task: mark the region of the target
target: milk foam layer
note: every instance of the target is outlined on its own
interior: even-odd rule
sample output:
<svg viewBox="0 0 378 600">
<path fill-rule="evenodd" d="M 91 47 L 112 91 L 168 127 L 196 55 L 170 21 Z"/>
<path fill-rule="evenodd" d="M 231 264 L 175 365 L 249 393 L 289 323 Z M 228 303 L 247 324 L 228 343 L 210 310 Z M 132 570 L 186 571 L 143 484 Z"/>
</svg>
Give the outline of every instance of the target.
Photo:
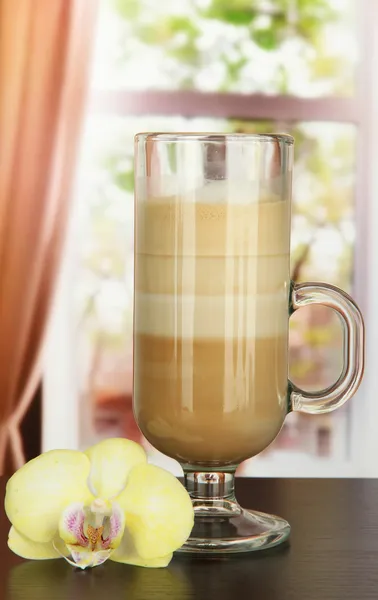
<svg viewBox="0 0 378 600">
<path fill-rule="evenodd" d="M 134 326 L 137 333 L 166 337 L 195 338 L 199 339 L 208 338 L 231 339 L 239 335 L 249 338 L 271 337 L 277 335 L 285 335 L 287 331 L 288 311 L 288 290 L 283 289 L 281 293 L 275 294 L 215 296 L 176 296 L 137 293 Z"/>
<path fill-rule="evenodd" d="M 262 294 L 280 292 L 289 277 L 289 256 L 286 254 L 275 256 L 212 257 L 160 256 L 137 254 L 136 259 L 135 287 L 137 291 L 156 294 L 193 295 L 202 295 Z"/>
</svg>

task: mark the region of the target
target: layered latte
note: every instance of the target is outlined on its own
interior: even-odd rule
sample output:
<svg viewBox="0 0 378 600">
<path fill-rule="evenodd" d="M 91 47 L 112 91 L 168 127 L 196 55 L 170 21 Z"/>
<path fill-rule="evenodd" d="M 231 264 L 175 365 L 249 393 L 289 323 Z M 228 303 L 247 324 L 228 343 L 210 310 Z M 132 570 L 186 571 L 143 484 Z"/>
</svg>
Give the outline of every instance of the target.
<svg viewBox="0 0 378 600">
<path fill-rule="evenodd" d="M 265 449 L 279 432 L 287 411 L 288 315 L 289 280 L 289 201 L 263 193 L 253 202 L 239 202 L 233 187 L 233 197 L 226 196 L 217 201 L 211 201 L 199 192 L 191 197 L 167 196 L 148 196 L 137 205 L 135 269 L 134 403 L 137 421 L 142 431 L 157 449 L 183 463 L 214 465 L 235 465 Z"/>
</svg>

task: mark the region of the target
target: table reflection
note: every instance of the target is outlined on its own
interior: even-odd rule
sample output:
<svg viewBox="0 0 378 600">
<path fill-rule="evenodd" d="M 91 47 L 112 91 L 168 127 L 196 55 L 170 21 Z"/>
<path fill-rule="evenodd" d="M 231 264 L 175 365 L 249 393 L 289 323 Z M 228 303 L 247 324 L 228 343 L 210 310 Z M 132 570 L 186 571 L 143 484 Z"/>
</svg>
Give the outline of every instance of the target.
<svg viewBox="0 0 378 600">
<path fill-rule="evenodd" d="M 116 599 L 139 600 L 167 600 L 183 600 L 191 596 L 191 586 L 180 565 L 172 564 L 167 568 L 161 569 L 148 569 L 110 563 L 97 568 L 84 571 L 72 568 L 62 560 L 26 562 L 16 566 L 11 570 L 8 578 L 5 599 L 10 600 L 73 600 L 77 599 L 106 600 Z"/>
</svg>

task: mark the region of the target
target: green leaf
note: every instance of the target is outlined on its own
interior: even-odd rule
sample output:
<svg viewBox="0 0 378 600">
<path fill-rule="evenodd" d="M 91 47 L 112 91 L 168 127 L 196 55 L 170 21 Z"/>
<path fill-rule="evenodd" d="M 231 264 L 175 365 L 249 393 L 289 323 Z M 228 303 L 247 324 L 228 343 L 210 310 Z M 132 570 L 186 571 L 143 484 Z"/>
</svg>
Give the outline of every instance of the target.
<svg viewBox="0 0 378 600">
<path fill-rule="evenodd" d="M 121 17 L 128 20 L 134 20 L 140 15 L 141 4 L 140 0 L 112 0 L 112 3 L 116 12 L 118 12 Z"/>
<path fill-rule="evenodd" d="M 253 38 L 256 44 L 265 50 L 269 51 L 277 49 L 278 44 L 278 40 L 277 31 L 272 28 L 267 29 L 258 29 L 253 32 Z"/>
<path fill-rule="evenodd" d="M 237 0 L 232 2 L 223 0 L 213 0 L 209 7 L 202 11 L 202 16 L 206 18 L 215 19 L 237 26 L 243 26 L 250 25 L 256 17 L 258 13 L 257 10 L 252 7 L 250 0 Z"/>
<path fill-rule="evenodd" d="M 300 16 L 303 17 L 310 16 L 314 17 L 319 21 L 328 21 L 336 19 L 338 15 L 337 11 L 334 8 L 333 9 L 329 0 L 297 0 L 297 8 Z"/>
<path fill-rule="evenodd" d="M 248 59 L 244 56 L 242 56 L 234 61 L 230 61 L 227 56 L 228 55 L 223 55 L 221 58 L 225 64 L 226 68 L 226 76 L 224 81 L 222 85 L 221 91 L 227 91 L 235 84 L 239 81 L 240 73 L 244 66 L 248 63 Z"/>
<path fill-rule="evenodd" d="M 230 132 L 237 133 L 258 133 L 265 133 L 274 131 L 274 124 L 270 121 L 258 121 L 250 122 L 252 121 L 233 120 L 229 121 L 230 128 Z"/>
<path fill-rule="evenodd" d="M 151 24 L 137 24 L 136 32 L 140 40 L 149 45 L 155 45 L 155 44 L 167 46 L 179 34 L 185 34 L 185 40 L 183 45 L 189 42 L 193 43 L 199 34 L 199 30 L 197 26 L 189 17 L 173 16 L 169 16 L 167 15 Z"/>
<path fill-rule="evenodd" d="M 171 17 L 167 17 L 166 21 L 167 27 L 172 34 L 185 33 L 192 39 L 196 38 L 199 32 L 197 25 L 189 17 L 177 16 L 173 16 Z"/>
<path fill-rule="evenodd" d="M 175 58 L 183 64 L 186 65 L 197 65 L 199 61 L 199 54 L 195 45 L 191 43 L 188 43 L 176 48 L 172 48 L 167 50 L 167 54 L 172 57 Z"/>
<path fill-rule="evenodd" d="M 114 173 L 113 177 L 114 179 L 114 183 L 120 188 L 125 191 L 129 192 L 133 192 L 134 188 L 134 174 L 133 169 L 132 171 L 118 172 Z"/>
</svg>

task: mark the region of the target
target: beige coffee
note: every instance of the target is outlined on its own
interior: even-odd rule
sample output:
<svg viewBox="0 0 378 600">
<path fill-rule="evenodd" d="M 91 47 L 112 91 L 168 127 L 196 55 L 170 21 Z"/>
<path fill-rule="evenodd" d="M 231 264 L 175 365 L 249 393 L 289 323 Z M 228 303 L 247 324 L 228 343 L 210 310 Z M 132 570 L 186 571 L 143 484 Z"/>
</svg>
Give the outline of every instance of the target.
<svg viewBox="0 0 378 600">
<path fill-rule="evenodd" d="M 184 463 L 201 463 L 209 466 L 235 464 L 264 450 L 279 432 L 287 411 L 289 259 L 289 202 L 262 195 L 258 202 L 242 204 L 235 202 L 202 202 L 197 196 L 194 201 L 173 196 L 151 198 L 137 203 L 135 272 L 134 404 L 137 421 L 146 438 L 160 451 Z"/>
</svg>

